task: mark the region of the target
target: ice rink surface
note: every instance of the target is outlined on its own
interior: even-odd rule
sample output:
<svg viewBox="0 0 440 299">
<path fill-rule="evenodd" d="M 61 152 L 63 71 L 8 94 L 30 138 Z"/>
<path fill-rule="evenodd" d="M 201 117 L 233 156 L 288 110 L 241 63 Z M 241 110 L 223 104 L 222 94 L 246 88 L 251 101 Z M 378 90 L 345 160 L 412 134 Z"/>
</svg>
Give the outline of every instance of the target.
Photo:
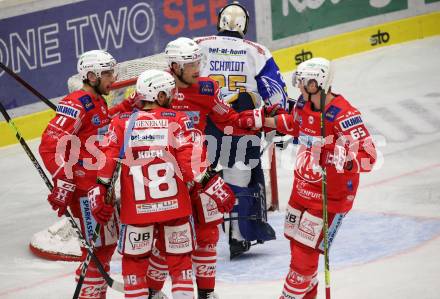
<svg viewBox="0 0 440 299">
<path fill-rule="evenodd" d="M 333 61 L 336 69 L 333 91 L 342 94 L 362 112 L 364 120 L 375 138 L 381 157 L 375 171 L 361 176 L 361 184 L 353 209 L 346 218 L 332 248 L 330 256 L 332 298 L 419 299 L 440 299 L 438 284 L 440 273 L 440 36 L 379 49 Z M 75 263 L 45 261 L 32 255 L 28 249 L 28 244 L 33 234 L 54 223 L 57 219 L 45 199 L 48 191 L 20 145 L 0 149 L 0 298 L 31 299 L 71 298 L 75 287 L 73 272 L 76 267 Z M 281 212 L 269 213 L 269 220 L 277 232 L 277 240 L 253 247 L 250 252 L 239 259 L 230 262 L 224 237 L 220 240 L 217 291 L 221 299 L 277 299 L 281 291 L 290 259 L 288 244 L 282 234 L 283 211 L 290 196 L 294 150 L 293 146 L 277 154 Z M 120 281 L 120 256 L 115 254 L 112 264 L 111 275 Z M 322 266 L 320 272 L 320 298 L 324 298 Z M 123 298 L 122 294 L 110 290 L 107 298 Z M 36 155 L 39 140 L 29 142 Z M 290 96 L 295 97 L 297 93 L 289 89 Z M 168 295 L 170 291 L 168 282 L 165 290 Z M 290 83 L 290 74 L 286 74 L 286 81 Z"/>
</svg>

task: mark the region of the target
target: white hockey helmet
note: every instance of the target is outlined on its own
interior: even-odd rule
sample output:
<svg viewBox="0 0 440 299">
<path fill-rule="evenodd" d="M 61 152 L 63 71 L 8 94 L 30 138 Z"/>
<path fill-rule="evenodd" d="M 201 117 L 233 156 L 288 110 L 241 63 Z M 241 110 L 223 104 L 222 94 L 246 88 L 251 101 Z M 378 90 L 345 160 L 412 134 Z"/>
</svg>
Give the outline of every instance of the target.
<svg viewBox="0 0 440 299">
<path fill-rule="evenodd" d="M 310 80 L 315 80 L 318 86 L 326 92 L 328 92 L 332 82 L 333 76 L 333 71 L 332 66 L 330 61 L 324 58 L 316 57 L 303 62 L 299 64 L 296 71 L 292 75 L 292 86 L 297 87 L 299 82 L 303 82 L 304 86 L 306 86 Z"/>
<path fill-rule="evenodd" d="M 200 47 L 196 42 L 189 38 L 181 37 L 168 43 L 165 49 L 165 54 L 169 67 L 171 68 L 173 62 L 179 64 L 182 69 L 186 63 L 190 63 L 202 60 L 203 55 L 201 51 Z"/>
<path fill-rule="evenodd" d="M 105 51 L 101 50 L 93 50 L 82 53 L 78 60 L 77 66 L 77 70 L 82 80 L 87 80 L 87 74 L 90 72 L 94 73 L 98 78 L 101 78 L 101 73 L 105 71 L 115 70 L 116 66 L 116 61 L 111 54 Z"/>
<path fill-rule="evenodd" d="M 169 98 L 174 96 L 176 92 L 176 86 L 174 78 L 171 74 L 165 71 L 161 70 L 151 69 L 152 70 L 147 70 L 140 74 L 137 80 L 136 85 L 136 90 L 139 100 L 143 101 L 152 102 L 158 100 L 158 96 L 160 92 L 164 92 L 167 96 Z"/>
<path fill-rule="evenodd" d="M 248 28 L 249 18 L 249 14 L 245 7 L 241 5 L 238 1 L 233 1 L 233 3 L 227 5 L 221 9 L 218 15 L 217 27 L 217 31 L 221 32 L 226 30 L 229 31 L 234 31 L 239 33 L 243 38 L 246 33 Z"/>
</svg>

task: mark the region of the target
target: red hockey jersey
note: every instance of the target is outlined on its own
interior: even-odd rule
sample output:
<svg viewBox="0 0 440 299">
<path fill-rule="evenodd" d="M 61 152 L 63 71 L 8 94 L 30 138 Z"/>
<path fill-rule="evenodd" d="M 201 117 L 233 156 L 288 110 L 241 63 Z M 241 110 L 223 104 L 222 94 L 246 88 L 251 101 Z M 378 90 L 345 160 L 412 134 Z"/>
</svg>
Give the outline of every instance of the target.
<svg viewBox="0 0 440 299">
<path fill-rule="evenodd" d="M 347 212 L 351 209 L 359 183 L 359 173 L 371 171 L 376 158 L 376 151 L 370 135 L 362 120 L 360 112 L 355 108 L 341 95 L 336 95 L 325 108 L 325 124 L 326 136 L 324 148 L 336 156 L 342 154 L 344 162 L 346 157 L 354 163 L 351 170 L 342 169 L 332 164 L 326 166 L 327 177 L 328 211 L 335 213 Z M 299 145 L 294 173 L 294 184 L 289 203 L 296 202 L 306 207 L 317 209 L 322 209 L 322 174 L 320 164 L 321 139 L 320 120 L 320 112 L 312 110 L 312 105 L 310 101 L 305 101 L 300 97 L 291 115 L 280 115 L 276 117 L 277 130 L 286 134 L 297 136 Z"/>
<path fill-rule="evenodd" d="M 84 190 L 88 190 L 96 181 L 96 172 L 99 167 L 97 159 L 100 153 L 97 147 L 99 142 L 107 131 L 111 116 L 119 112 L 127 110 L 131 110 L 131 106 L 125 101 L 109 109 L 105 100 L 100 96 L 96 96 L 83 90 L 79 90 L 72 93 L 63 98 L 57 106 L 56 115 L 49 123 L 42 136 L 39 152 L 46 167 L 53 177 L 58 176 L 66 176 L 74 181 L 78 188 Z"/>
<path fill-rule="evenodd" d="M 101 148 L 106 157 L 105 167 L 98 171 L 98 178 L 110 179 L 116 166 L 116 162 L 125 139 L 128 141 L 121 170 L 121 222 L 127 224 L 141 224 L 165 221 L 191 215 L 191 206 L 187 183 L 192 181 L 207 169 L 200 162 L 201 146 L 194 146 L 192 139 L 193 124 L 184 113 L 160 107 L 151 110 L 138 112 L 131 135 L 127 136 L 130 113 L 122 114 L 111 121 L 105 144 Z"/>
<path fill-rule="evenodd" d="M 256 131 L 242 129 L 235 127 L 234 122 L 238 120 L 241 115 L 225 104 L 219 99 L 219 90 L 217 82 L 207 77 L 200 77 L 197 83 L 185 88 L 178 88 L 178 97 L 172 100 L 171 107 L 172 109 L 185 112 L 188 117 L 194 124 L 194 140 L 203 143 L 205 139 L 204 133 L 207 122 L 208 115 L 214 123 L 222 130 L 227 126 L 231 126 L 230 134 L 238 135 L 251 134 L 255 134 Z M 206 150 L 203 154 L 206 155 Z"/>
</svg>

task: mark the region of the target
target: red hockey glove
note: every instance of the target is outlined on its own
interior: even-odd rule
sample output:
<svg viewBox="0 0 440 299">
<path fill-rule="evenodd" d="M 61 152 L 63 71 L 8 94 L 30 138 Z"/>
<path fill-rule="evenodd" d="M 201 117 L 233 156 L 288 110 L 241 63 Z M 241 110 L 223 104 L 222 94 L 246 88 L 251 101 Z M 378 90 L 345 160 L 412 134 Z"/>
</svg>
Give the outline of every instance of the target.
<svg viewBox="0 0 440 299">
<path fill-rule="evenodd" d="M 236 126 L 242 129 L 259 129 L 263 127 L 264 123 L 264 114 L 261 108 L 250 110 L 249 110 L 239 113 L 239 118 L 235 123 Z"/>
<path fill-rule="evenodd" d="M 59 178 L 54 178 L 54 187 L 49 195 L 47 199 L 52 207 L 53 210 L 58 211 L 58 217 L 61 217 L 66 211 L 67 207 L 73 199 L 74 192 L 77 186 L 70 180 L 64 177 Z"/>
<path fill-rule="evenodd" d="M 143 99 L 145 99 L 139 95 L 135 90 L 134 92 L 132 92 L 130 96 L 126 99 L 132 108 L 134 108 L 141 109 L 144 105 Z"/>
<path fill-rule="evenodd" d="M 107 189 L 103 184 L 98 184 L 88 190 L 88 199 L 89 199 L 93 217 L 97 220 L 96 221 L 102 225 L 106 224 L 110 219 L 114 211 L 113 206 L 105 203 L 105 198 L 107 193 Z"/>
<path fill-rule="evenodd" d="M 338 172 L 342 172 L 345 170 L 350 171 L 353 167 L 353 161 L 348 159 L 347 158 L 347 151 L 344 147 L 336 145 L 334 149 L 322 148 L 320 156 L 320 163 L 321 167 L 327 166 L 331 166 L 335 167 Z"/>
<path fill-rule="evenodd" d="M 273 117 L 276 115 L 283 114 L 287 114 L 288 112 L 283 108 L 282 108 L 280 104 L 272 104 L 274 105 L 266 106 L 264 107 L 264 111 L 265 117 Z"/>
<path fill-rule="evenodd" d="M 236 199 L 234 194 L 231 189 L 220 176 L 219 174 L 215 174 L 206 184 L 203 188 L 202 193 L 208 196 L 214 200 L 220 213 L 227 213 L 231 211 L 235 203 Z"/>
</svg>

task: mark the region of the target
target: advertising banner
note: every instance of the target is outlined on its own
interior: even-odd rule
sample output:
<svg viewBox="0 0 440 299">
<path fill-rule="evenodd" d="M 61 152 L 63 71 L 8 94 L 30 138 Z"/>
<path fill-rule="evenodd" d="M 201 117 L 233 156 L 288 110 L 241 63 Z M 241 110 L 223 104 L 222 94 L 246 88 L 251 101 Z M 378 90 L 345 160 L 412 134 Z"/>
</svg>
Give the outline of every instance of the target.
<svg viewBox="0 0 440 299">
<path fill-rule="evenodd" d="M 0 20 L 0 61 L 17 73 L 49 99 L 67 94 L 67 79 L 76 72 L 76 60 L 82 52 L 94 49 L 104 49 L 111 53 L 120 62 L 162 52 L 167 42 L 182 36 L 191 37 L 216 34 L 217 12 L 230 1 L 224 0 L 168 0 L 160 1 L 146 0 L 142 1 L 134 0 L 108 0 L 104 1 L 83 1 Z M 2 101 L 8 109 L 39 101 L 35 97 L 13 80 L 10 76 L 0 69 L 0 88 L 2 92 Z M 255 18 L 251 18 L 247 38 L 252 40 L 256 39 Z M 254 16 L 254 1 L 246 0 L 241 2 Z"/>
<path fill-rule="evenodd" d="M 272 38 L 276 40 L 303 33 L 312 31 L 323 28 L 369 17 L 397 11 L 408 9 L 408 1 L 400 0 L 380 0 L 358 1 L 311 0 L 271 0 Z"/>
</svg>

